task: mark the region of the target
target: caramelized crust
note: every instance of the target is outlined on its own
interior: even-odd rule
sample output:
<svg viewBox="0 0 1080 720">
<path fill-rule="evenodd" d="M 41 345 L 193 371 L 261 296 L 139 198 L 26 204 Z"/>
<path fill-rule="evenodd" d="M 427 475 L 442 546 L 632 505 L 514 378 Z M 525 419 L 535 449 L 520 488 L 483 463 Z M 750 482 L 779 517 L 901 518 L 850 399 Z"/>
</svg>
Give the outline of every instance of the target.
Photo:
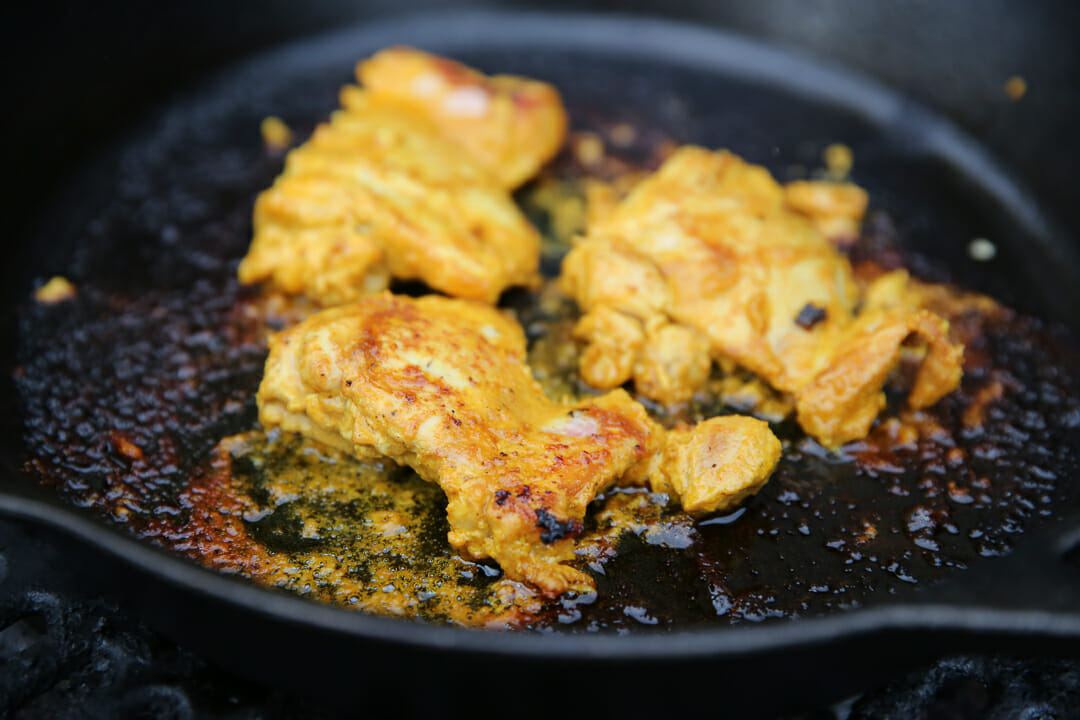
<svg viewBox="0 0 1080 720">
<path fill-rule="evenodd" d="M 588 503 L 614 482 L 639 484 L 647 481 L 681 499 L 689 512 L 704 513 L 728 507 L 763 486 L 779 457 L 780 445 L 765 423 L 748 418 L 724 417 L 667 435 L 622 389 L 571 406 L 552 402 L 544 394 L 524 363 L 525 341 L 520 326 L 486 305 L 434 296 L 414 299 L 381 294 L 357 303 L 320 312 L 299 325 L 273 337 L 258 400 L 262 425 L 301 433 L 361 458 L 385 456 L 414 468 L 425 479 L 439 484 L 447 494 L 450 544 L 471 557 L 496 559 L 510 578 L 527 580 L 549 596 L 593 587 L 590 577 L 561 563 L 571 559 Z"/>
<path fill-rule="evenodd" d="M 341 93 L 342 108 L 303 145 L 289 152 L 283 173 L 255 202 L 253 244 L 238 270 L 242 283 L 267 282 L 284 293 L 305 295 L 326 306 L 349 302 L 386 288 L 392 278 L 419 280 L 446 294 L 492 303 L 511 285 L 532 285 L 538 281 L 539 237 L 509 196 L 508 190 L 531 175 L 555 152 L 565 133 L 565 116 L 558 96 L 550 86 L 522 79 L 488 78 L 451 62 L 415 51 L 397 49 L 380 53 L 357 68 L 367 87 L 346 86 Z M 490 107 L 483 113 L 471 112 L 461 98 L 482 98 Z M 522 133 L 535 130 L 538 141 L 530 144 Z M 428 87 L 428 95 L 409 94 Z M 513 169 L 513 183 L 503 175 Z"/>
<path fill-rule="evenodd" d="M 959 385 L 962 349 L 948 340 L 948 322 L 903 302 L 891 312 L 855 312 L 861 297 L 849 262 L 817 228 L 831 219 L 854 221 L 865 207 L 864 197 L 845 186 L 798 185 L 785 191 L 762 167 L 751 165 L 729 153 L 684 146 L 589 230 L 564 261 L 561 284 L 585 312 L 575 333 L 586 342 L 581 369 L 583 378 L 601 388 L 614 387 L 633 377 L 639 392 L 663 403 L 685 401 L 704 385 L 711 359 L 748 368 L 794 399 L 802 428 L 831 448 L 865 435 L 884 403 L 882 385 L 900 358 L 900 348 L 910 335 L 921 338 L 930 349 L 908 401 L 914 408 L 929 405 Z M 634 343 L 635 329 L 652 339 Z M 793 212 L 792 204 L 808 214 Z"/>
</svg>

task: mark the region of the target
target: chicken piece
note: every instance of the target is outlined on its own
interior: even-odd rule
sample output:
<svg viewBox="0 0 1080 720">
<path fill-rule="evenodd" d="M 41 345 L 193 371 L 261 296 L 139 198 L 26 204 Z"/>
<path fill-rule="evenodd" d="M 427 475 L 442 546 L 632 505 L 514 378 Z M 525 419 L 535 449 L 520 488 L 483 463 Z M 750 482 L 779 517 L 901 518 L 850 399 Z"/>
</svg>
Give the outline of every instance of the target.
<svg viewBox="0 0 1080 720">
<path fill-rule="evenodd" d="M 927 349 L 908 399 L 908 405 L 914 409 L 929 407 L 958 386 L 962 375 L 962 347 L 948 341 L 948 321 L 926 310 L 913 311 L 902 309 L 890 311 L 866 311 L 855 319 L 842 341 L 832 348 L 830 364 L 799 392 L 796 411 L 799 423 L 809 434 L 824 439 L 825 444 L 836 445 L 835 439 L 855 439 L 864 437 L 873 421 L 886 404 L 882 389 L 889 372 L 899 363 L 905 339 L 914 334 L 925 340 Z"/>
<path fill-rule="evenodd" d="M 947 321 L 917 308 L 870 309 L 856 316 L 860 293 L 849 263 L 806 217 L 789 209 L 790 197 L 764 168 L 746 163 L 730 153 L 685 146 L 668 159 L 656 173 L 638 185 L 613 211 L 592 227 L 565 259 L 560 284 L 585 312 L 575 331 L 586 344 L 582 357 L 581 376 L 599 388 L 614 387 L 633 377 L 640 393 L 667 404 L 687 400 L 704 384 L 710 359 L 747 368 L 795 400 L 797 416 L 804 429 L 829 448 L 864 436 L 884 403 L 882 387 L 910 335 L 921 338 L 929 347 L 908 402 L 913 407 L 927 407 L 959 385 L 962 348 L 949 341 Z M 655 357 L 667 369 L 665 382 L 647 382 L 635 369 Z M 637 340 L 635 332 L 654 338 Z"/>
<path fill-rule="evenodd" d="M 751 417 L 730 415 L 710 419 L 693 427 L 681 427 L 669 432 L 666 437 L 663 460 L 655 465 L 648 481 L 652 488 L 678 498 L 683 510 L 696 517 L 733 507 L 759 490 L 764 485 L 780 457 L 781 445 L 766 423 Z"/>
<path fill-rule="evenodd" d="M 586 382 L 598 387 L 611 388 L 619 386 L 632 379 L 642 395 L 665 402 L 679 398 L 683 387 L 699 387 L 707 380 L 711 367 L 708 342 L 700 334 L 684 326 L 669 324 L 655 324 L 650 327 L 643 326 L 635 317 L 601 306 L 574 327 L 574 336 L 587 342 L 581 365 L 582 377 Z"/>
<path fill-rule="evenodd" d="M 567 131 L 567 116 L 557 90 L 549 84 L 517 76 L 499 75 L 488 77 L 459 63 L 406 47 L 395 47 L 380 52 L 357 66 L 357 78 L 379 102 L 394 103 L 430 118 L 441 132 L 467 149 L 474 159 L 506 188 L 513 189 L 532 177 L 561 147 Z"/>
<path fill-rule="evenodd" d="M 413 77 L 424 65 L 441 72 L 457 64 L 414 51 L 392 50 L 361 64 L 358 73 L 374 82 L 373 88 L 344 87 L 341 94 L 342 107 L 305 143 L 288 154 L 282 175 L 255 202 L 253 243 L 238 270 L 241 283 L 266 282 L 285 293 L 306 295 L 325 307 L 350 302 L 386 288 L 392 278 L 420 280 L 445 294 L 493 303 L 508 286 L 537 284 L 540 237 L 515 205 L 507 190 L 511 186 L 492 169 L 518 166 L 516 183 L 551 155 L 566 131 L 558 95 L 548 86 L 523 80 L 491 80 L 460 67 L 455 93 L 495 93 L 491 102 L 496 115 L 457 115 L 443 103 L 406 101 L 389 81 L 398 75 Z M 519 135 L 523 127 L 535 128 L 544 139 L 539 145 L 527 145 Z M 510 118 L 504 105 L 519 96 L 528 100 Z M 424 87 L 418 74 L 410 87 Z"/>
<path fill-rule="evenodd" d="M 322 311 L 271 339 L 265 375 L 257 396 L 262 426 L 298 432 L 360 458 L 387 457 L 413 468 L 425 479 L 439 484 L 448 496 L 449 543 L 470 557 L 496 559 L 509 577 L 530 582 L 548 596 L 594 587 L 588 575 L 560 563 L 571 559 L 588 503 L 611 484 L 653 482 L 656 488 L 682 500 L 687 510 L 700 514 L 731 506 L 762 486 L 778 460 L 781 446 L 765 423 L 751 418 L 723 417 L 667 434 L 622 389 L 572 406 L 549 401 L 525 364 L 525 338 L 519 326 L 492 308 L 477 303 L 434 296 L 412 299 L 383 293 L 349 305 Z"/>
<path fill-rule="evenodd" d="M 868 205 L 868 196 L 865 190 L 851 183 L 820 181 L 793 181 L 784 186 L 784 199 L 789 208 L 810 218 L 820 232 L 836 244 L 847 245 L 858 239 L 860 226 Z"/>
</svg>

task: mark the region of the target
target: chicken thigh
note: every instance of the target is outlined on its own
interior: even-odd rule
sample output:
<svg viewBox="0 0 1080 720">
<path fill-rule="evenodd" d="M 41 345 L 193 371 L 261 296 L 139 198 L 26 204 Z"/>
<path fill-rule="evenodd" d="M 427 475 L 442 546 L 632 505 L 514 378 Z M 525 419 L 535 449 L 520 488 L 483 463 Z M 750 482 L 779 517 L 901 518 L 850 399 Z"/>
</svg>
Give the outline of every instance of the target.
<svg viewBox="0 0 1080 720">
<path fill-rule="evenodd" d="M 556 152 L 565 134 L 566 118 L 558 93 L 549 85 L 520 78 L 488 77 L 447 60 L 413 50 L 398 48 L 381 52 L 357 67 L 365 87 L 346 86 L 341 93 L 342 107 L 301 146 L 288 153 L 283 174 L 255 201 L 253 242 L 237 273 L 243 283 L 265 282 L 286 294 L 303 294 L 326 306 L 349 302 L 386 288 L 392 278 L 420 280 L 446 294 L 493 303 L 507 286 L 538 283 L 539 237 L 508 194 Z"/>
<path fill-rule="evenodd" d="M 560 285 L 576 300 L 584 314 L 574 332 L 584 342 L 581 375 L 595 387 L 612 388 L 632 380 L 641 394 L 667 404 L 689 399 L 707 380 L 712 360 L 749 369 L 794 399 L 799 424 L 828 448 L 864 436 L 885 402 L 882 388 L 910 336 L 919 338 L 927 349 L 908 401 L 913 408 L 927 407 L 958 386 L 961 374 L 962 347 L 949 341 L 947 320 L 923 309 L 905 307 L 857 309 L 861 299 L 849 262 L 818 228 L 840 225 L 847 230 L 866 205 L 849 186 L 838 186 L 836 193 L 823 186 L 801 184 L 785 190 L 762 167 L 751 165 L 729 153 L 684 146 L 588 231 L 564 260 Z"/>
<path fill-rule="evenodd" d="M 450 544 L 472 558 L 494 558 L 510 578 L 527 581 L 547 596 L 594 587 L 588 575 L 561 563 L 571 559 L 588 503 L 612 483 L 647 484 L 680 500 L 687 512 L 701 514 L 732 506 L 763 486 L 780 456 L 780 443 L 762 420 L 728 415 L 666 433 L 622 390 L 570 405 L 549 401 L 525 364 L 525 338 L 518 324 L 484 304 L 433 296 L 413 299 L 384 293 L 319 313 L 272 338 L 264 378 L 257 397 L 263 427 L 298 432 L 359 458 L 386 457 L 415 469 L 421 477 L 439 484 L 447 494 Z"/>
</svg>

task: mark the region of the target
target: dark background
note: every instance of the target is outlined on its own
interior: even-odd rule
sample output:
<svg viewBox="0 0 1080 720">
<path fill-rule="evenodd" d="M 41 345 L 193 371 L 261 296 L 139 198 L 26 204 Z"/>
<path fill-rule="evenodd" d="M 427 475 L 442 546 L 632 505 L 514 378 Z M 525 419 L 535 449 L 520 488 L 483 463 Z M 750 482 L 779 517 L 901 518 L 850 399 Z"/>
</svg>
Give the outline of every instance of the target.
<svg viewBox="0 0 1080 720">
<path fill-rule="evenodd" d="M 70 167 L 120 133 L 151 107 L 212 73 L 216 67 L 280 42 L 395 13 L 443 10 L 449 7 L 563 9 L 649 14 L 729 29 L 872 76 L 948 116 L 995 151 L 1065 225 L 1073 241 L 1080 236 L 1080 206 L 1073 166 L 1080 155 L 1076 126 L 1080 112 L 1080 3 L 1055 0 L 1032 3 L 1003 0 L 893 0 L 884 3 L 855 0 L 760 0 L 756 3 L 725 0 L 557 0 L 553 2 L 439 2 L 435 0 L 327 0 L 301 3 L 284 0 L 226 0 L 170 4 L 109 0 L 91 3 L 33 3 L 4 13 L 2 50 L 9 89 L 5 94 L 4 136 L 9 179 L 17 181 L 5 193 L 9 231 L 16 230 L 44 204 L 48 190 Z M 1025 78 L 1029 91 L 1020 101 L 1011 101 L 1004 92 L 1004 83 L 1013 75 Z"/>
</svg>

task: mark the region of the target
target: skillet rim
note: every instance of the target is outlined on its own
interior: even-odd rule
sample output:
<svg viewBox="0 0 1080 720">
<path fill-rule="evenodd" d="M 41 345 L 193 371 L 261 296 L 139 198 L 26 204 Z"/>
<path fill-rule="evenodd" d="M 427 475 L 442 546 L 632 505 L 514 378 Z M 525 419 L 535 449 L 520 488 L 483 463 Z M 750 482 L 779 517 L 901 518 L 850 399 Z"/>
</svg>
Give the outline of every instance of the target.
<svg viewBox="0 0 1080 720">
<path fill-rule="evenodd" d="M 352 50 L 355 57 L 386 44 L 387 37 L 417 45 L 478 50 L 513 47 L 518 50 L 587 51 L 606 57 L 635 56 L 763 83 L 846 110 L 884 128 L 904 127 L 903 135 L 913 140 L 912 151 L 930 154 L 980 180 L 980 190 L 997 202 L 1037 244 L 1040 256 L 1061 266 L 1080 268 L 1080 252 L 1074 244 L 1053 241 L 1068 236 L 1027 189 L 999 165 L 989 152 L 948 120 L 855 72 L 722 30 L 641 16 L 564 12 L 450 11 L 399 16 L 355 25 L 270 48 L 218 72 L 196 87 L 197 93 L 210 92 L 215 85 L 277 66 L 299 73 L 313 61 L 305 53 L 318 43 L 320 56 Z M 0 514 L 41 522 L 72 535 L 163 581 L 267 618 L 365 639 L 426 649 L 548 659 L 621 661 L 732 657 L 820 645 L 895 630 L 951 630 L 985 635 L 991 633 L 1080 638 L 1080 612 L 1010 609 L 919 602 L 852 609 L 830 615 L 765 624 L 700 628 L 659 634 L 580 634 L 500 633 L 380 617 L 325 605 L 214 571 L 129 536 L 75 507 L 30 498 L 23 492 L 0 488 Z M 942 581 L 942 586 L 962 585 L 968 570 Z M 158 107 L 166 112 L 179 103 L 175 98 Z M 22 482 L 17 472 L 6 466 L 11 482 Z"/>
<path fill-rule="evenodd" d="M 374 641 L 426 651 L 443 651 L 538 660 L 620 662 L 710 659 L 724 660 L 825 646 L 897 632 L 950 633 L 971 639 L 1022 638 L 1044 649 L 1052 642 L 1070 643 L 1080 639 L 1080 612 L 972 605 L 964 599 L 921 602 L 917 597 L 904 604 L 885 604 L 847 610 L 824 616 L 788 619 L 766 624 L 710 627 L 620 636 L 605 632 L 576 634 L 483 630 L 377 616 L 311 601 L 285 591 L 264 587 L 242 577 L 218 573 L 158 547 L 134 540 L 121 530 L 104 525 L 90 513 L 0 491 L 0 513 L 10 518 L 38 521 L 87 543 L 167 584 L 221 602 L 269 620 L 321 630 L 356 641 Z M 1080 527 L 1062 533 L 1058 547 L 1080 546 Z M 932 587 L 955 588 L 958 584 L 952 577 Z"/>
</svg>

